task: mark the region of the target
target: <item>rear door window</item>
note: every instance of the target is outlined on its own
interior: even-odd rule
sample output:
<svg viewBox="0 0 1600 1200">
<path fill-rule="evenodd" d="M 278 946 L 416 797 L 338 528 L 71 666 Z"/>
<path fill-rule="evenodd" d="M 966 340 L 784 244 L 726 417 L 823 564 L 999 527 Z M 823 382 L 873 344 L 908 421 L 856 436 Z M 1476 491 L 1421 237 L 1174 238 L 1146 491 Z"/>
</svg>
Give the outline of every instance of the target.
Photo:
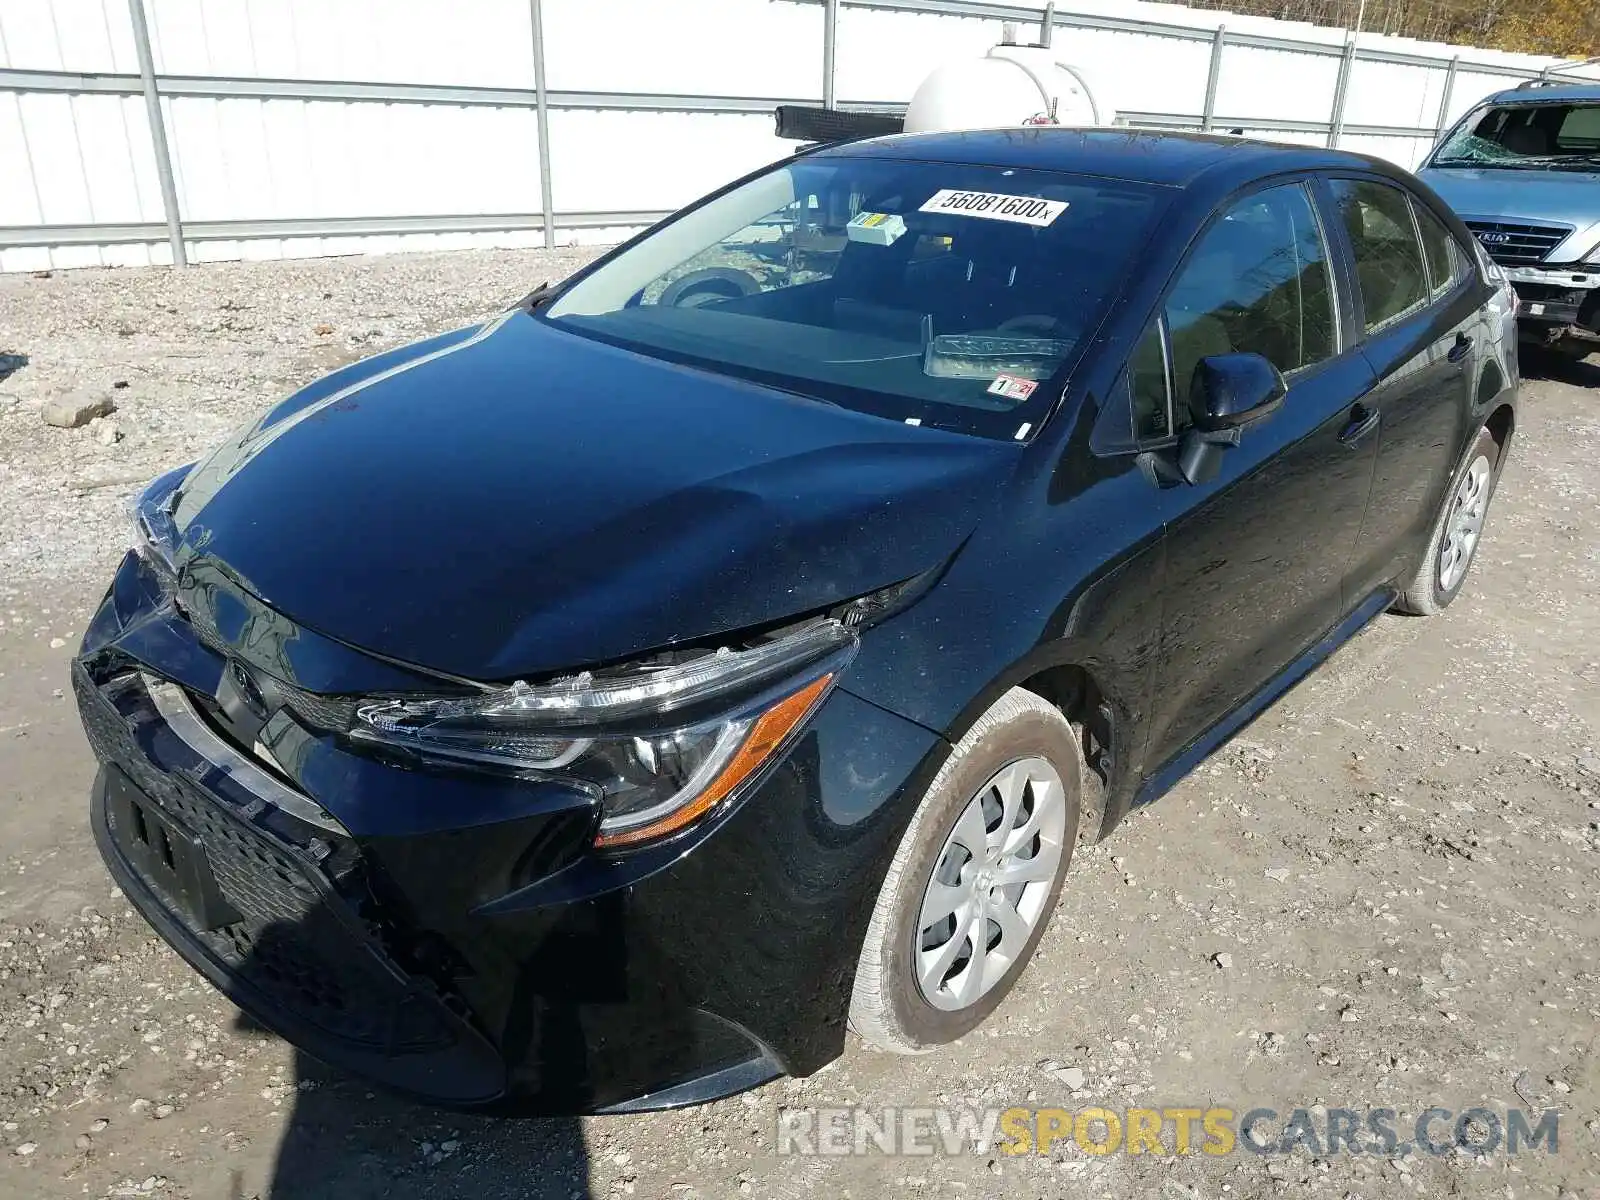
<svg viewBox="0 0 1600 1200">
<path fill-rule="evenodd" d="M 1407 195 L 1398 188 L 1372 180 L 1329 179 L 1341 221 L 1351 241 L 1364 310 L 1366 331 L 1370 334 L 1426 307 L 1430 297 L 1429 279 L 1421 244 Z"/>
</svg>

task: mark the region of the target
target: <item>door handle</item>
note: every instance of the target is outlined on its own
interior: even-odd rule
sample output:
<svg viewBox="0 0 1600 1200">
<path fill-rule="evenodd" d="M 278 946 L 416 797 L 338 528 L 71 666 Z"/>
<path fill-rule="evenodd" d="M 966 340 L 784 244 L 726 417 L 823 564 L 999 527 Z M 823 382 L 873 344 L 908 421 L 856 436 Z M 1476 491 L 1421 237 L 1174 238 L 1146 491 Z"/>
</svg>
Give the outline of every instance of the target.
<svg viewBox="0 0 1600 1200">
<path fill-rule="evenodd" d="M 1358 403 L 1351 409 L 1348 422 L 1339 435 L 1339 441 L 1348 447 L 1356 447 L 1379 426 L 1381 419 L 1381 411 L 1374 409 L 1368 409 L 1365 405 Z"/>
<path fill-rule="evenodd" d="M 1458 333 L 1456 340 L 1447 354 L 1448 361 L 1453 364 L 1458 364 L 1464 360 L 1474 345 L 1474 340 L 1471 336 L 1464 333 Z"/>
</svg>

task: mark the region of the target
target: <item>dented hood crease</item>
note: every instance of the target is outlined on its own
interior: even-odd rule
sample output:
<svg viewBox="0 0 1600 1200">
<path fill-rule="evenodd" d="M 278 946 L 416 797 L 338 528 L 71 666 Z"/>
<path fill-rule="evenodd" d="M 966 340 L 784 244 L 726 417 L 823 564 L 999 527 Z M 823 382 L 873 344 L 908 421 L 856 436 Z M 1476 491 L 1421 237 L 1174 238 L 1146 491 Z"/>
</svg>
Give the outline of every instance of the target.
<svg viewBox="0 0 1600 1200">
<path fill-rule="evenodd" d="M 229 440 L 186 478 L 175 515 L 182 555 L 310 629 L 405 662 L 469 678 L 496 680 L 575 668 L 761 625 L 840 602 L 935 567 L 950 556 L 993 504 L 1021 453 L 1018 446 L 901 424 L 651 359 L 557 330 L 521 311 L 460 331 L 347 367 L 297 393 Z"/>
</svg>

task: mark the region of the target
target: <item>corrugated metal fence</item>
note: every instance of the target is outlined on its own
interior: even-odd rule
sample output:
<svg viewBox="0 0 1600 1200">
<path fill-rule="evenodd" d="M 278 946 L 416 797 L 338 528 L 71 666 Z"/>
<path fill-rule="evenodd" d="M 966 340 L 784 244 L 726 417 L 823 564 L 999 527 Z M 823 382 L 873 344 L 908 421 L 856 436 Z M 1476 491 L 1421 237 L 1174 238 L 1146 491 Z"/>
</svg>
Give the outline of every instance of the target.
<svg viewBox="0 0 1600 1200">
<path fill-rule="evenodd" d="M 963 0 L 603 0 L 35 0 L 0 5 L 0 270 L 329 254 L 611 239 L 792 148 L 772 136 L 771 111 L 778 103 L 836 101 L 844 106 L 903 103 L 930 66 L 997 42 L 1003 20 L 1038 25 L 1040 8 Z M 1367 150 L 1411 165 L 1440 130 L 1484 94 L 1540 74 L 1551 60 L 1348 35 L 1339 30 L 1121 0 L 1103 0 L 1093 10 L 1054 8 L 1055 43 L 1065 59 L 1092 67 L 1126 122 L 1136 125 L 1226 129 Z"/>
</svg>

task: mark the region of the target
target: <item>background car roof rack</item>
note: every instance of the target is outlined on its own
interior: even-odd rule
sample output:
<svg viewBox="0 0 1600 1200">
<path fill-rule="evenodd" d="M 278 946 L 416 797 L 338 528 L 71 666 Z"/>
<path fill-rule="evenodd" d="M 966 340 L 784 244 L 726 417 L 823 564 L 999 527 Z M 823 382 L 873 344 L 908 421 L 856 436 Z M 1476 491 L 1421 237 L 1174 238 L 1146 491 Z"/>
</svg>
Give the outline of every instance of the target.
<svg viewBox="0 0 1600 1200">
<path fill-rule="evenodd" d="M 1600 57 L 1591 57 L 1580 61 L 1546 68 L 1539 77 L 1525 81 L 1518 85 L 1518 90 L 1555 86 L 1579 84 L 1592 84 L 1600 87 L 1600 78 L 1589 76 L 1575 78 L 1560 78 L 1564 74 L 1600 64 Z"/>
</svg>

